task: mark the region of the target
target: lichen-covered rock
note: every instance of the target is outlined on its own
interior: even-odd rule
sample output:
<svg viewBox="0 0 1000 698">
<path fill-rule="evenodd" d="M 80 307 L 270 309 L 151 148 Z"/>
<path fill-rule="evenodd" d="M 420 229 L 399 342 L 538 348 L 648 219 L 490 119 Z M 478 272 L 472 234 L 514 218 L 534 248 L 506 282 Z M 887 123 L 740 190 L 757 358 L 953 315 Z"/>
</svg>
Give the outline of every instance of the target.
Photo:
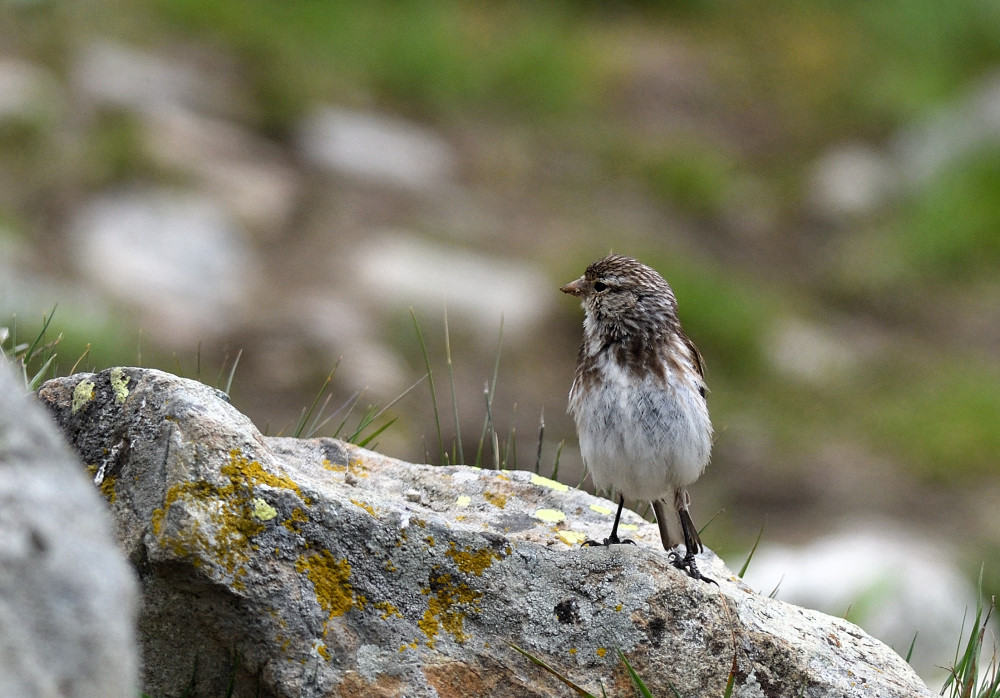
<svg viewBox="0 0 1000 698">
<path fill-rule="evenodd" d="M 29 399 L 21 381 L 15 377 L 0 354 L 0 696 L 23 698 L 134 698 L 137 694 L 137 654 L 133 631 L 137 590 L 133 573 L 114 544 L 111 521 L 101 497 L 88 482 L 80 464 L 41 409 Z"/>
<path fill-rule="evenodd" d="M 695 581 L 670 566 L 654 527 L 628 511 L 623 518 L 635 546 L 580 548 L 581 540 L 606 536 L 613 513 L 610 502 L 529 473 L 407 464 L 333 439 L 265 438 L 215 389 L 149 369 L 113 369 L 50 381 L 38 392 L 93 471 L 117 519 L 121 542 L 140 575 L 144 590 L 140 626 L 144 657 L 144 690 L 151 695 L 223 696 L 232 681 L 235 696 L 375 696 L 566 695 L 567 687 L 509 647 L 517 644 L 593 692 L 624 696 L 632 691 L 616 650 L 622 650 L 655 695 L 720 696 L 735 666 L 735 696 L 932 696 L 901 658 L 851 623 L 760 596 L 744 585 L 710 552 L 699 557 L 700 568 L 719 585 Z"/>
</svg>

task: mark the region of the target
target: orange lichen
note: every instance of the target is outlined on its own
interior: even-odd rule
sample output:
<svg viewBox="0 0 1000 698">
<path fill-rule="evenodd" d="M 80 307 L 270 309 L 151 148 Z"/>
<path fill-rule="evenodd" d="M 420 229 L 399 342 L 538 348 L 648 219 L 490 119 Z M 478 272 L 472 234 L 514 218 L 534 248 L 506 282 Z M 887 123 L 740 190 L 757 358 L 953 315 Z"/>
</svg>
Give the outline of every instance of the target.
<svg viewBox="0 0 1000 698">
<path fill-rule="evenodd" d="M 378 518 L 376 512 L 372 506 L 364 502 L 354 499 L 349 499 L 352 503 L 368 512 L 373 518 Z"/>
<path fill-rule="evenodd" d="M 428 600 L 428 607 L 418 625 L 427 637 L 427 646 L 434 648 L 438 632 L 442 629 L 450 634 L 457 643 L 464 643 L 469 637 L 463 632 L 464 620 L 468 612 L 459 608 L 464 605 L 474 612 L 479 612 L 478 600 L 482 597 L 482 593 L 474 590 L 463 582 L 455 584 L 451 574 L 441 574 L 431 580 L 433 585 L 420 593 L 431 596 Z"/>
<path fill-rule="evenodd" d="M 453 540 L 449 544 L 449 550 L 445 553 L 454 560 L 460 571 L 466 574 L 474 574 L 477 576 L 481 576 L 484 570 L 491 566 L 494 560 L 498 560 L 502 559 L 501 555 L 489 548 L 473 551 L 460 551 Z"/>
<path fill-rule="evenodd" d="M 489 492 L 484 492 L 483 495 L 484 499 L 491 504 L 501 509 L 505 508 L 507 499 L 506 495 Z"/>
<path fill-rule="evenodd" d="M 297 572 L 306 574 L 313 584 L 317 601 L 330 618 L 343 615 L 352 608 L 363 608 L 367 601 L 364 596 L 356 594 L 350 581 L 351 567 L 346 559 L 335 560 L 330 551 L 324 550 L 317 554 L 299 556 L 295 566 Z"/>
</svg>

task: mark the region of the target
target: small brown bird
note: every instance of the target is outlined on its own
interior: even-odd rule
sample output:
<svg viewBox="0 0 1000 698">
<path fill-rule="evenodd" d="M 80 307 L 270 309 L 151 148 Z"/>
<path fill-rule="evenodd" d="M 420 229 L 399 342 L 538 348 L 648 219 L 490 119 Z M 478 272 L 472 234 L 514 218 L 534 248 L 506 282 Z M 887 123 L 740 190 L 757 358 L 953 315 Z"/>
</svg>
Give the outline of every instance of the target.
<svg viewBox="0 0 1000 698">
<path fill-rule="evenodd" d="M 693 577 L 709 581 L 696 570 L 695 555 L 704 549 L 688 510 L 690 500 L 686 487 L 696 481 L 709 463 L 713 432 L 707 408 L 703 360 L 698 350 L 681 328 L 674 291 L 657 271 L 632 258 L 613 254 L 591 264 L 580 278 L 561 287 L 561 291 L 580 298 L 585 313 L 583 338 L 569 399 L 569 410 L 576 422 L 582 456 L 598 489 L 612 488 L 619 493 L 619 504 L 611 534 L 602 544 L 632 543 L 618 538 L 617 530 L 625 498 L 652 501 L 663 545 L 670 552 L 673 564 Z M 673 549 L 683 543 L 686 551 L 683 557 Z"/>
</svg>

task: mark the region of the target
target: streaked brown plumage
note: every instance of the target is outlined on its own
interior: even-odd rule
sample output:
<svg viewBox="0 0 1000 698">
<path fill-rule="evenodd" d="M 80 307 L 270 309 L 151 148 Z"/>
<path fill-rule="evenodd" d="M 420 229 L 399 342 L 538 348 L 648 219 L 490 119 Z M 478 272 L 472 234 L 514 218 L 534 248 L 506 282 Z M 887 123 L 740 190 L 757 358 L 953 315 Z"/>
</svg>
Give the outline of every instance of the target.
<svg viewBox="0 0 1000 698">
<path fill-rule="evenodd" d="M 619 543 L 617 528 L 624 498 L 652 500 L 664 548 L 672 553 L 675 564 L 700 579 L 693 556 L 702 551 L 701 541 L 688 513 L 689 497 L 686 487 L 698 478 L 709 462 L 713 432 L 707 409 L 703 362 L 699 351 L 681 329 L 674 292 L 658 272 L 630 257 L 610 255 L 590 265 L 582 277 L 562 287 L 562 291 L 580 298 L 585 313 L 584 333 L 568 407 L 576 422 L 582 455 L 598 489 L 612 488 L 619 493 L 619 507 L 611 535 L 604 544 Z M 687 551 L 682 559 L 673 549 L 683 543 Z"/>
</svg>

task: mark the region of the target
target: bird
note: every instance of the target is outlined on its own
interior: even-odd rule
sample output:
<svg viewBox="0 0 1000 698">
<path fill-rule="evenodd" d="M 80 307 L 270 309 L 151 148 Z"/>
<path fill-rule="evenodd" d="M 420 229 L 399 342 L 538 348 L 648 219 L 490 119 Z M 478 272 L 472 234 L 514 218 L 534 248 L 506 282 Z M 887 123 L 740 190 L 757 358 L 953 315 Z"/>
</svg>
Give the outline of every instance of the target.
<svg viewBox="0 0 1000 698">
<path fill-rule="evenodd" d="M 704 548 L 689 512 L 690 498 L 687 489 L 705 471 L 711 456 L 713 429 L 708 411 L 704 361 L 698 349 L 681 328 L 675 294 L 661 273 L 633 258 L 615 253 L 590 264 L 581 277 L 560 287 L 561 291 L 580 299 L 584 311 L 583 334 L 567 409 L 575 421 L 582 458 L 598 490 L 612 489 L 618 493 L 618 506 L 610 536 L 601 543 L 587 541 L 585 545 L 609 545 L 635 542 L 618 538 L 618 527 L 625 499 L 652 501 L 663 547 L 669 552 L 672 564 L 693 578 L 713 582 L 699 573 L 694 557 Z M 685 551 L 683 556 L 676 550 L 683 544 Z"/>
</svg>

